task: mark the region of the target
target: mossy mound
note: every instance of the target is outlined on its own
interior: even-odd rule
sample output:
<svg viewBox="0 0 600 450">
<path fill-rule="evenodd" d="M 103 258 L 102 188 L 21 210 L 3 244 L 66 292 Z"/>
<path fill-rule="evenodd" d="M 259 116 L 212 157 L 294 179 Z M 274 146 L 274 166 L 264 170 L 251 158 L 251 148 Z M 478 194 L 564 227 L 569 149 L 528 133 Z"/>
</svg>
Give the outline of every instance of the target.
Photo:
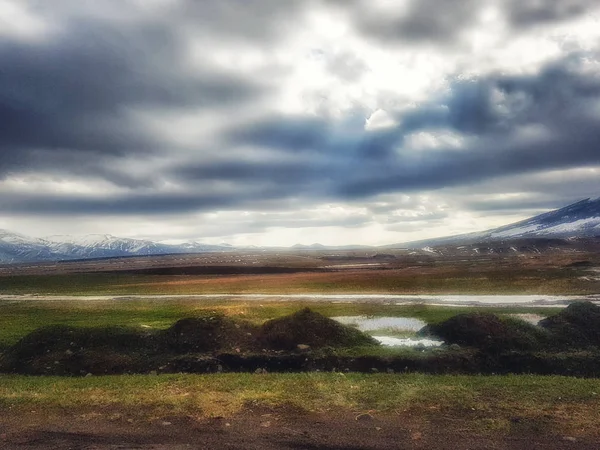
<svg viewBox="0 0 600 450">
<path fill-rule="evenodd" d="M 219 313 L 207 313 L 198 317 L 181 319 L 164 332 L 165 340 L 170 350 L 176 353 L 203 353 L 240 348 L 244 350 L 253 349 L 255 345 L 256 328 L 248 322 L 233 320 Z"/>
<path fill-rule="evenodd" d="M 334 347 L 349 347 L 373 345 L 378 345 L 377 341 L 370 336 L 354 328 L 339 323 L 309 309 L 305 308 L 293 314 L 265 322 L 259 331 L 258 340 L 264 347 L 275 350 L 294 350 L 300 345 L 307 345 L 311 348 Z"/>
<path fill-rule="evenodd" d="M 591 347 L 600 347 L 600 307 L 590 302 L 577 302 L 571 304 L 561 312 L 553 316 L 548 317 L 540 322 L 540 326 L 549 331 L 553 336 L 556 344 L 568 347 L 576 347 L 580 348 Z"/>
<path fill-rule="evenodd" d="M 514 350 L 536 350 L 544 348 L 548 344 L 549 336 L 545 331 L 526 322 L 514 319 L 505 319 L 489 313 L 469 313 L 460 314 L 440 323 L 427 326 L 426 330 L 422 330 L 421 334 L 429 334 L 443 339 L 446 343 L 472 347 L 487 351 L 500 352 Z"/>
</svg>

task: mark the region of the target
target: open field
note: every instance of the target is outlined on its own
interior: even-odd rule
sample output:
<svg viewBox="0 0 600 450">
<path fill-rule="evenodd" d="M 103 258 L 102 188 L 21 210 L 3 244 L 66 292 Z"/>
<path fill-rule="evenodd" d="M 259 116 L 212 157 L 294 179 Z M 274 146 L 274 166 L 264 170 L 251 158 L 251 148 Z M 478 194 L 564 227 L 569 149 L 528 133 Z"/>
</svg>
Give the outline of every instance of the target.
<svg viewBox="0 0 600 450">
<path fill-rule="evenodd" d="M 399 269 L 382 269 L 344 270 L 317 272 L 204 275 L 124 273 L 115 272 L 107 273 L 82 273 L 47 275 L 9 275 L 0 277 L 0 294 L 89 295 L 168 294 L 174 295 L 197 294 L 241 294 L 248 293 L 281 294 L 306 293 L 379 293 L 414 294 L 560 294 L 567 295 L 600 293 L 600 282 L 597 277 L 590 277 L 585 269 L 546 267 L 542 268 L 482 266 L 476 270 L 439 265 L 440 267 L 418 267 Z"/>
<path fill-rule="evenodd" d="M 0 292 L 10 294 L 101 295 L 160 294 L 165 295 L 251 293 L 278 294 L 307 293 L 386 293 L 409 294 L 517 294 L 591 294 L 599 292 L 598 282 L 583 282 L 569 273 L 554 271 L 545 272 L 513 270 L 500 273 L 493 272 L 472 274 L 425 271 L 387 271 L 366 270 L 349 272 L 245 275 L 202 276 L 190 275 L 150 275 L 90 274 L 18 276 L 0 279 Z"/>
<path fill-rule="evenodd" d="M 302 293 L 481 294 L 563 294 L 567 295 L 600 293 L 600 278 L 597 271 L 600 266 L 600 258 L 597 253 L 580 251 L 539 254 L 459 256 L 412 255 L 404 251 L 392 251 L 383 254 L 370 251 L 307 252 L 211 253 L 207 254 L 125 258 L 74 262 L 48 263 L 0 267 L 0 294 L 85 295 L 173 294 L 262 293 L 287 294 Z"/>
</svg>

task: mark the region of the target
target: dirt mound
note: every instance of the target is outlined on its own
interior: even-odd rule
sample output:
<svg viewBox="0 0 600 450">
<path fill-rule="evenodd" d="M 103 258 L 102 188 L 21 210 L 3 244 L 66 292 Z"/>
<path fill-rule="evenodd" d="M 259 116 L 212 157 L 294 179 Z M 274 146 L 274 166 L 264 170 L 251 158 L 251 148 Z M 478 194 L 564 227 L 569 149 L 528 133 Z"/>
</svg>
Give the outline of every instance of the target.
<svg viewBox="0 0 600 450">
<path fill-rule="evenodd" d="M 0 368 L 5 371 L 34 374 L 51 373 L 55 374 L 106 373 L 117 373 L 125 371 L 125 367 L 138 366 L 132 362 L 145 357 L 162 353 L 165 349 L 163 341 L 157 332 L 120 327 L 87 328 L 60 326 L 51 326 L 39 329 L 29 334 L 4 352 L 0 361 Z"/>
<path fill-rule="evenodd" d="M 267 348 L 278 350 L 295 350 L 300 345 L 307 345 L 311 348 L 334 347 L 347 347 L 371 345 L 378 345 L 377 341 L 368 335 L 356 329 L 339 323 L 309 309 L 305 308 L 291 315 L 267 321 L 261 328 L 258 336 L 259 342 Z"/>
<path fill-rule="evenodd" d="M 557 344 L 565 346 L 588 347 L 592 346 L 596 347 L 600 346 L 600 307 L 590 302 L 577 302 L 571 304 L 561 312 L 553 316 L 548 317 L 540 322 L 540 326 L 551 332 Z"/>
<path fill-rule="evenodd" d="M 523 321 L 512 319 L 503 319 L 493 314 L 483 313 L 460 314 L 440 323 L 427 326 L 426 330 L 422 330 L 421 334 L 429 334 L 440 338 L 449 344 L 455 344 L 478 348 L 482 350 L 497 352 L 515 350 L 534 350 L 543 348 L 546 344 L 548 339 L 547 332 Z"/>
<path fill-rule="evenodd" d="M 185 318 L 178 321 L 166 331 L 164 335 L 169 349 L 177 353 L 202 353 L 239 348 L 246 350 L 255 348 L 254 337 L 257 328 L 247 322 L 231 319 L 219 313 L 207 313 L 202 316 L 191 318 Z"/>
<path fill-rule="evenodd" d="M 86 349 L 111 349 L 115 351 L 160 351 L 162 346 L 160 337 L 157 332 L 148 331 L 124 327 L 101 327 L 93 328 L 56 325 L 38 329 L 27 335 L 6 351 L 4 355 L 13 355 L 25 358 L 42 355 L 54 351 L 74 351 Z"/>
</svg>

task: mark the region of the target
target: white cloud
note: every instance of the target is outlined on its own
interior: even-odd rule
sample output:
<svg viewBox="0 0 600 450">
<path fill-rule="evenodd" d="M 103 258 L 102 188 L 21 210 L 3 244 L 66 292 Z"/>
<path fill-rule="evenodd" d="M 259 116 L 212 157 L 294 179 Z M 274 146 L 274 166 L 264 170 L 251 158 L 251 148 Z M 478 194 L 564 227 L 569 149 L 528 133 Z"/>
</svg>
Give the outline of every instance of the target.
<svg viewBox="0 0 600 450">
<path fill-rule="evenodd" d="M 448 129 L 421 131 L 407 135 L 404 144 L 404 148 L 416 151 L 425 151 L 434 149 L 457 150 L 463 148 L 465 137 L 458 133 Z"/>
<path fill-rule="evenodd" d="M 365 126 L 365 130 L 375 130 L 381 128 L 388 128 L 397 126 L 398 122 L 387 112 L 381 109 L 378 109 L 372 113 L 370 117 L 366 119 Z"/>
<path fill-rule="evenodd" d="M 45 34 L 52 30 L 51 25 L 38 16 L 33 13 L 32 9 L 26 3 L 10 0 L 0 0 L 0 37 L 2 36 L 23 39 L 29 39 L 33 40 L 42 39 Z"/>
</svg>

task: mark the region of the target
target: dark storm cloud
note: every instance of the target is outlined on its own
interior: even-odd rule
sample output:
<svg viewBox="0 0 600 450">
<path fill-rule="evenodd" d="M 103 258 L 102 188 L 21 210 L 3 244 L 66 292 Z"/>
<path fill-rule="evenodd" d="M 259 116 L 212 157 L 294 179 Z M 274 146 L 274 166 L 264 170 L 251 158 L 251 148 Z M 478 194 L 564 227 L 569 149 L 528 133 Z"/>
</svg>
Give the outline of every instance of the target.
<svg viewBox="0 0 600 450">
<path fill-rule="evenodd" d="M 203 1 L 191 0 L 184 0 L 179 3 L 175 10 L 180 22 L 191 24 L 195 28 L 199 28 L 201 32 L 207 32 L 226 40 L 239 39 L 266 42 L 273 42 L 279 35 L 283 34 L 298 22 L 310 5 L 306 0 L 256 0 L 250 1 L 236 0 Z"/>
<path fill-rule="evenodd" d="M 151 108 L 180 109 L 193 108 L 225 108 L 255 98 L 264 90 L 257 82 L 209 69 L 195 72 L 186 71 L 181 62 L 181 44 L 172 29 L 148 24 L 139 24 L 126 30 L 115 28 L 98 21 L 88 20 L 69 24 L 68 28 L 44 41 L 33 43 L 6 39 L 0 40 L 0 121 L 3 131 L 0 141 L 0 172 L 43 166 L 44 161 L 53 166 L 53 156 L 58 152 L 86 153 L 88 157 L 105 158 L 109 155 L 128 156 L 163 150 L 166 146 L 130 119 L 126 113 L 136 109 Z"/>
<path fill-rule="evenodd" d="M 160 193 L 146 194 L 134 194 L 118 196 L 92 197 L 73 195 L 45 194 L 16 194 L 0 196 L 0 211 L 26 214 L 30 213 L 39 214 L 66 215 L 78 214 L 91 215 L 166 214 L 197 210 L 207 210 L 217 208 L 228 209 L 229 206 L 241 201 L 248 201 L 248 196 L 241 192 L 234 196 L 218 194 L 190 192 L 191 193 L 164 194 Z M 263 196 L 268 197 L 269 192 L 263 192 Z"/>
<path fill-rule="evenodd" d="M 399 126 L 369 131 L 364 130 L 365 115 L 358 112 L 340 121 L 299 116 L 283 117 L 272 116 L 254 121 L 243 127 L 235 126 L 222 138 L 224 147 L 269 148 L 282 156 L 263 162 L 225 159 L 219 162 L 194 162 L 193 157 L 162 175 L 184 184 L 180 194 L 127 194 L 106 198 L 90 198 L 62 196 L 0 196 L 0 209 L 4 211 L 67 214 L 75 213 L 92 214 L 171 213 L 247 207 L 270 201 L 279 208 L 290 198 L 308 198 L 316 202 L 367 198 L 377 194 L 464 186 L 496 177 L 554 169 L 600 164 L 600 131 L 597 105 L 600 100 L 600 80 L 593 74 L 586 74 L 581 68 L 587 54 L 566 58 L 549 65 L 537 74 L 520 76 L 492 75 L 472 80 L 455 80 L 446 94 L 398 115 Z M 407 146 L 407 136 L 426 131 L 434 136 L 441 130 L 453 130 L 466 141 L 460 149 L 445 148 L 415 149 Z M 518 131 L 524 126 L 540 130 L 540 136 L 521 135 Z M 211 188 L 211 183 L 225 182 L 229 190 L 218 193 Z M 302 162 L 289 162 L 286 153 L 298 158 Z"/>
<path fill-rule="evenodd" d="M 403 132 L 432 128 L 451 128 L 462 133 L 479 135 L 501 126 L 502 117 L 493 98 L 496 80 L 491 80 L 455 81 L 451 87 L 451 94 L 439 102 L 435 102 L 428 105 L 423 105 L 403 115 L 402 120 L 402 128 Z"/>
<path fill-rule="evenodd" d="M 257 121 L 244 128 L 233 129 L 227 137 L 229 142 L 233 145 L 252 145 L 284 150 L 296 153 L 309 152 L 318 160 L 319 155 L 329 159 L 346 160 L 350 162 L 359 158 L 361 163 L 367 163 L 371 158 L 380 159 L 385 156 L 389 156 L 402 133 L 400 129 L 381 130 L 376 132 L 364 132 L 365 116 L 356 113 L 336 123 L 328 119 L 298 116 L 272 116 Z"/>
<path fill-rule="evenodd" d="M 233 180 L 237 182 L 264 183 L 278 183 L 280 190 L 296 188 L 298 184 L 310 183 L 315 177 L 326 176 L 328 168 L 315 161 L 297 162 L 279 162 L 275 161 L 253 162 L 231 161 L 229 162 L 221 162 L 198 164 L 187 164 L 174 170 L 177 179 L 192 181 L 198 180 L 205 181 Z"/>
<path fill-rule="evenodd" d="M 494 130 L 477 136 L 465 149 L 454 151 L 450 149 L 427 151 L 423 155 L 403 154 L 383 167 L 376 179 L 365 177 L 345 183 L 339 189 L 340 194 L 350 196 L 365 196 L 384 191 L 430 189 L 468 184 L 490 178 L 522 173 L 582 166 L 600 163 L 600 153 L 598 149 L 600 138 L 599 118 L 587 115 L 585 111 L 585 103 L 591 99 L 600 100 L 600 84 L 593 89 L 586 80 L 566 77 L 561 79 L 564 84 L 557 94 L 551 92 L 557 88 L 553 83 L 545 84 L 547 80 L 543 75 L 538 79 L 518 78 L 496 80 L 495 87 L 507 94 L 525 98 L 525 105 L 519 105 L 506 116 L 499 114 L 496 120 L 485 123 L 486 127 Z M 516 129 L 522 125 L 543 126 L 542 132 L 550 133 L 550 138 L 537 140 L 515 136 Z M 452 126 L 454 122 L 451 108 L 447 117 L 447 124 Z M 535 97 L 543 90 L 548 96 Z M 593 97 L 583 96 L 590 91 L 594 91 Z"/>
<path fill-rule="evenodd" d="M 55 180 L 61 180 L 78 179 L 86 181 L 93 179 L 105 180 L 116 186 L 127 188 L 142 188 L 156 186 L 161 182 L 160 178 L 157 174 L 151 177 L 145 176 L 140 173 L 134 173 L 124 164 L 127 160 L 123 158 L 117 159 L 116 155 L 97 152 L 93 153 L 88 151 L 66 150 L 60 149 L 37 149 L 26 151 L 20 155 L 22 159 L 15 158 L 13 165 L 7 163 L 3 168 L 7 171 L 35 178 L 41 174 L 46 175 Z M 27 164 L 22 163 L 26 160 Z"/>
<path fill-rule="evenodd" d="M 386 192 L 432 189 L 468 184 L 493 177 L 600 163 L 600 131 L 597 105 L 600 100 L 600 80 L 593 74 L 586 74 L 580 69 L 587 55 L 569 57 L 549 65 L 538 74 L 527 76 L 494 75 L 472 80 L 457 80 L 452 85 L 448 95 L 422 105 L 399 116 L 400 127 L 365 132 L 356 126 L 356 120 L 341 124 L 306 118 L 271 118 L 231 132 L 230 137 L 234 143 L 278 148 L 285 152 L 310 152 L 320 161 L 326 161 L 328 180 L 324 182 L 322 170 L 314 173 L 310 186 L 321 185 L 324 197 L 360 198 Z M 421 150 L 408 148 L 405 141 L 408 135 L 423 131 L 435 135 L 441 130 L 453 130 L 467 139 L 462 149 L 442 148 Z M 302 178 L 310 176 L 310 168 L 299 168 Z M 522 127 L 533 129 L 534 137 L 528 136 Z"/>
<path fill-rule="evenodd" d="M 420 43 L 452 43 L 459 38 L 462 33 L 473 24 L 482 2 L 475 0 L 447 0 L 443 1 L 433 0 L 411 0 L 406 11 L 398 10 L 398 12 L 393 10 L 382 13 L 369 7 L 365 2 L 335 2 L 339 7 L 348 9 L 348 5 L 354 5 L 351 14 L 357 26 L 364 34 L 377 38 L 384 42 L 392 42 L 397 41 L 409 44 Z"/>
<path fill-rule="evenodd" d="M 575 139 L 585 140 L 589 130 L 599 118 L 585 110 L 600 98 L 600 80 L 596 74 L 591 73 L 587 75 L 580 70 L 588 58 L 597 58 L 596 54 L 574 54 L 558 61 L 547 65 L 537 74 L 529 76 L 492 75 L 485 77 L 468 80 L 458 79 L 451 84 L 451 92 L 447 97 L 418 107 L 402 116 L 402 128 L 404 132 L 432 128 L 450 128 L 461 133 L 484 137 L 496 133 L 509 133 L 517 127 L 527 125 L 542 125 L 560 128 L 565 135 Z M 584 131 L 579 137 L 571 135 L 578 130 Z"/>
<path fill-rule="evenodd" d="M 149 16 L 155 25 L 163 27 L 175 32 L 192 32 L 221 41 L 240 41 L 257 43 L 272 42 L 282 35 L 289 31 L 290 27 L 298 23 L 304 13 L 309 9 L 310 3 L 303 0 L 254 0 L 250 1 L 236 0 L 221 0 L 217 1 L 195 0 L 154 1 L 143 2 L 136 0 L 105 0 L 98 2 L 75 0 L 54 0 L 50 2 L 43 0 L 22 0 L 27 2 L 33 11 L 38 12 L 44 17 L 60 23 L 94 17 L 99 21 L 119 23 L 123 29 L 141 18 Z"/>
<path fill-rule="evenodd" d="M 597 4 L 596 0 L 553 0 L 533 1 L 511 0 L 507 2 L 507 14 L 510 22 L 514 27 L 521 28 L 526 28 L 532 26 L 557 22 L 572 19 L 576 17 L 590 12 Z"/>
<path fill-rule="evenodd" d="M 300 116 L 292 117 L 273 116 L 269 118 L 259 120 L 248 126 L 233 130 L 228 138 L 231 143 L 238 144 L 251 144 L 259 146 L 274 148 L 284 148 L 291 151 L 299 151 L 310 150 L 321 147 L 331 134 L 328 123 L 323 119 Z"/>
<path fill-rule="evenodd" d="M 358 29 L 366 36 L 375 38 L 385 44 L 432 44 L 450 47 L 463 42 L 464 33 L 479 25 L 480 15 L 486 6 L 497 6 L 503 18 L 513 31 L 518 30 L 525 31 L 533 26 L 552 24 L 576 18 L 597 9 L 598 5 L 595 0 L 416 0 L 410 0 L 406 9 L 399 7 L 395 9 L 389 8 L 382 12 L 366 1 L 354 0 L 328 0 L 328 3 L 335 5 L 342 11 L 348 13 Z"/>
</svg>

